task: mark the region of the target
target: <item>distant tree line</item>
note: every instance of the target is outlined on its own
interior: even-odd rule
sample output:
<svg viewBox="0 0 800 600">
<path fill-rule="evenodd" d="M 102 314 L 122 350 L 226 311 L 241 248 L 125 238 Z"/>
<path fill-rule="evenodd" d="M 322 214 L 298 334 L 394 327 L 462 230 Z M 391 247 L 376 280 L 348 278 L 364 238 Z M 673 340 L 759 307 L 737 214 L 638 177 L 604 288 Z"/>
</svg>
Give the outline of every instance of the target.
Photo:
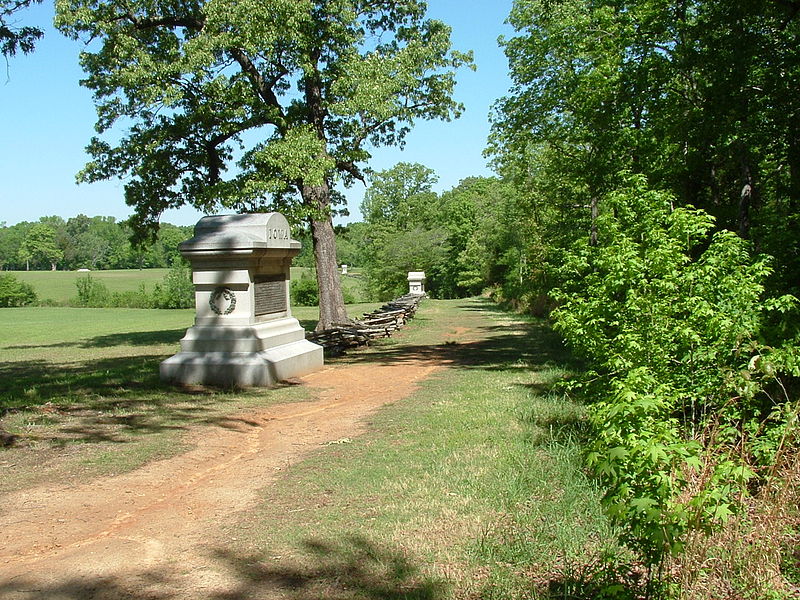
<svg viewBox="0 0 800 600">
<path fill-rule="evenodd" d="M 80 215 L 65 220 L 57 216 L 42 217 L 36 222 L 23 222 L 10 226 L 0 223 L 0 270 L 73 270 L 84 268 L 95 270 L 142 268 L 164 268 L 173 266 L 181 258 L 177 248 L 179 243 L 191 237 L 193 228 L 189 226 L 177 226 L 167 223 L 162 223 L 155 239 L 140 245 L 131 244 L 132 230 L 126 222 L 117 222 L 114 217 Z"/>
<path fill-rule="evenodd" d="M 391 168 L 374 174 L 361 207 L 364 221 L 337 228 L 337 254 L 339 262 L 358 268 L 365 278 L 367 294 L 374 300 L 387 300 L 408 290 L 407 275 L 408 271 L 425 271 L 427 279 L 426 288 L 430 295 L 441 298 L 467 297 L 518 278 L 517 256 L 521 253 L 511 187 L 496 177 L 469 177 L 450 190 L 438 194 L 432 190 L 438 179 L 434 171 L 420 164 L 401 162 Z"/>
</svg>

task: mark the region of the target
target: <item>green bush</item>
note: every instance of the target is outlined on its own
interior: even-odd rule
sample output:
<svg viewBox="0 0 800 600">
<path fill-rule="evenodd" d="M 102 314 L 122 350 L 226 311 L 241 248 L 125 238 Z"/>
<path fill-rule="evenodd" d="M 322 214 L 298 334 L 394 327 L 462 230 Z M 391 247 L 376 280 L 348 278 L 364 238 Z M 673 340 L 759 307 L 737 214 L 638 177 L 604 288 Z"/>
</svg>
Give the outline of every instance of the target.
<svg viewBox="0 0 800 600">
<path fill-rule="evenodd" d="M 144 283 L 141 283 L 136 291 L 113 292 L 106 306 L 116 308 L 157 308 L 156 301 L 153 295 L 148 294 Z"/>
<path fill-rule="evenodd" d="M 299 279 L 292 280 L 290 286 L 290 292 L 291 302 L 293 306 L 318 306 L 319 302 L 319 293 L 318 284 L 315 276 L 305 271 Z M 342 287 L 342 293 L 345 304 L 351 304 L 356 302 L 356 297 L 352 290 Z"/>
<path fill-rule="evenodd" d="M 165 276 L 162 284 L 156 284 L 153 294 L 153 305 L 158 308 L 176 309 L 191 308 L 195 306 L 195 299 L 194 288 L 191 269 L 180 261 L 176 261 Z"/>
<path fill-rule="evenodd" d="M 138 308 L 189 308 L 194 306 L 194 288 L 191 277 L 191 271 L 186 265 L 179 263 L 172 267 L 164 277 L 162 283 L 155 285 L 152 292 L 148 292 L 144 283 L 140 284 L 137 290 L 111 293 L 104 284 L 88 275 L 76 280 L 78 298 L 72 301 L 72 305 L 81 307 Z"/>
<path fill-rule="evenodd" d="M 92 278 L 89 274 L 83 277 L 79 277 L 76 281 L 77 293 L 78 293 L 76 305 L 82 307 L 94 307 L 92 308 L 107 307 L 110 305 L 111 295 L 108 289 L 102 282 Z"/>
<path fill-rule="evenodd" d="M 0 276 L 0 307 L 17 307 L 30 305 L 36 303 L 37 297 L 35 292 L 31 285 L 20 281 L 14 276 L 8 273 L 2 273 Z"/>
<path fill-rule="evenodd" d="M 290 290 L 292 305 L 297 306 L 317 306 L 319 303 L 319 291 L 317 282 L 314 276 L 304 272 L 299 279 L 292 280 Z"/>
<path fill-rule="evenodd" d="M 585 357 L 593 370 L 583 384 L 583 390 L 595 401 L 589 412 L 595 433 L 587 461 L 605 487 L 606 512 L 623 528 L 625 542 L 640 552 L 648 563 L 657 564 L 668 552 L 679 552 L 689 530 L 711 531 L 724 523 L 741 503 L 741 499 L 775 461 L 796 414 L 778 377 L 781 370 L 796 370 L 797 351 L 765 345 L 764 336 L 769 309 L 793 310 L 794 298 L 764 299 L 764 282 L 770 273 L 768 257 L 751 257 L 748 243 L 727 230 L 711 235 L 714 219 L 703 211 L 687 208 L 673 209 L 670 195 L 648 189 L 642 178 L 631 178 L 627 187 L 605 198 L 597 223 L 598 245 L 576 244 L 564 254 L 558 274 L 561 284 L 553 293 L 560 306 L 553 312 L 554 324 L 572 347 Z"/>
</svg>

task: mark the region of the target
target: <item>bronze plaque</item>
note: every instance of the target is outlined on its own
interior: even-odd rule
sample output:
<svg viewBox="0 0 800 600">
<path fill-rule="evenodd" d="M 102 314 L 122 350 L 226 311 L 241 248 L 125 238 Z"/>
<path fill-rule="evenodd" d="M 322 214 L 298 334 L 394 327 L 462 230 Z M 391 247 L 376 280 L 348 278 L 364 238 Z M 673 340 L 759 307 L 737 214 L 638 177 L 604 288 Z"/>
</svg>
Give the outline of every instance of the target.
<svg viewBox="0 0 800 600">
<path fill-rule="evenodd" d="M 286 311 L 287 309 L 286 294 L 286 286 L 287 282 L 282 275 L 276 275 L 272 276 L 264 276 L 256 277 L 254 284 L 254 315 L 257 316 Z"/>
</svg>

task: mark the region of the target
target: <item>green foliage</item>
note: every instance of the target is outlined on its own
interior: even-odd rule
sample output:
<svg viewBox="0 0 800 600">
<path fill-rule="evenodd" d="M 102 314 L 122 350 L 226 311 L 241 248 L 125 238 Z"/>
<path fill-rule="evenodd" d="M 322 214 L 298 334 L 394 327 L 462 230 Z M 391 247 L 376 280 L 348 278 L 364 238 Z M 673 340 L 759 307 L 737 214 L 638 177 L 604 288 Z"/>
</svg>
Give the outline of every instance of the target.
<svg viewBox="0 0 800 600">
<path fill-rule="evenodd" d="M 436 277 L 437 271 L 446 259 L 446 235 L 442 229 L 427 229 L 420 226 L 406 230 L 393 232 L 379 231 L 372 245 L 373 250 L 366 268 L 367 278 L 367 289 L 370 297 L 383 301 L 402 295 L 408 291 L 408 271 L 424 271 L 431 287 L 425 287 L 435 294 L 437 290 Z"/>
<path fill-rule="evenodd" d="M 175 309 L 182 308 L 193 308 L 195 304 L 195 291 L 192 279 L 192 270 L 180 259 L 174 263 L 164 278 L 162 284 L 156 284 L 152 296 L 152 304 L 157 308 Z"/>
<path fill-rule="evenodd" d="M 148 292 L 144 282 L 140 283 L 138 289 L 134 290 L 111 292 L 103 282 L 88 275 L 77 278 L 76 283 L 78 295 L 73 304 L 80 307 L 105 308 L 157 308 L 174 309 L 194 307 L 195 300 L 191 269 L 182 262 L 178 262 L 165 274 L 162 282 L 154 285 L 152 292 Z"/>
<path fill-rule="evenodd" d="M 605 505 L 610 516 L 623 526 L 625 540 L 653 565 L 669 552 L 678 552 L 689 529 L 709 530 L 727 521 L 755 476 L 776 463 L 792 412 L 775 376 L 789 363 L 762 341 L 770 305 L 792 309 L 794 298 L 764 303 L 764 282 L 771 272 L 766 258 L 751 258 L 747 242 L 729 232 L 711 233 L 714 220 L 702 211 L 690 208 L 673 209 L 670 194 L 649 190 L 642 177 L 630 177 L 621 189 L 606 196 L 597 223 L 597 246 L 577 242 L 563 254 L 558 276 L 561 285 L 552 292 L 560 304 L 553 314 L 556 327 L 594 370 L 582 387 L 597 400 L 589 412 L 595 435 L 587 460 L 606 488 Z"/>
<path fill-rule="evenodd" d="M 518 35 L 503 41 L 511 68 L 512 94 L 497 102 L 490 144 L 496 167 L 518 190 L 516 206 L 530 230 L 516 254 L 521 270 L 518 285 L 503 287 L 504 296 L 517 300 L 545 293 L 560 304 L 553 314 L 557 327 L 593 370 L 580 387 L 597 401 L 590 412 L 596 438 L 588 461 L 605 485 L 607 510 L 625 529 L 626 541 L 654 565 L 669 551 L 679 551 L 686 531 L 712 529 L 723 523 L 749 489 L 757 489 L 791 441 L 797 410 L 785 377 L 799 375 L 796 299 L 782 294 L 795 292 L 800 276 L 796 236 L 789 232 L 797 224 L 800 163 L 795 127 L 785 117 L 798 111 L 798 97 L 787 89 L 787 77 L 800 71 L 797 12 L 785 5 L 755 0 L 734 4 L 717 0 L 672 4 L 641 0 L 614 2 L 517 0 L 509 18 Z M 753 257 L 745 238 L 775 258 Z M 640 175 L 620 179 L 621 171 Z"/>
<path fill-rule="evenodd" d="M 319 288 L 315 277 L 307 272 L 304 272 L 299 279 L 292 280 L 290 289 L 291 301 L 293 306 L 317 306 L 319 302 Z"/>
<path fill-rule="evenodd" d="M 454 188 L 438 196 L 431 190 L 437 178 L 431 170 L 419 164 L 399 163 L 392 168 L 375 174 L 362 206 L 366 222 L 350 228 L 352 238 L 360 250 L 354 254 L 364 267 L 368 288 L 373 296 L 385 300 L 402 293 L 407 287 L 407 271 L 425 271 L 427 277 L 426 290 L 435 297 L 462 297 L 475 294 L 492 285 L 504 284 L 516 275 L 517 263 L 515 259 L 519 249 L 518 239 L 523 230 L 520 226 L 511 187 L 497 178 L 467 178 Z"/>
<path fill-rule="evenodd" d="M 496 168 L 519 187 L 543 236 L 538 252 L 546 261 L 556 260 L 548 251 L 567 246 L 575 239 L 592 235 L 592 206 L 618 186 L 616 174 L 624 170 L 644 174 L 654 187 L 670 191 L 677 206 L 697 206 L 716 218 L 715 227 L 736 231 L 776 258 L 774 273 L 765 283 L 777 293 L 796 293 L 800 274 L 800 251 L 794 234 L 800 215 L 800 150 L 792 116 L 800 109 L 800 99 L 787 83 L 800 74 L 800 17 L 790 4 L 754 0 L 732 3 L 722 0 L 687 1 L 676 4 L 643 0 L 585 2 L 581 0 L 517 0 L 508 19 L 517 34 L 503 41 L 513 84 L 510 94 L 496 103 L 490 145 Z M 545 293 L 550 282 L 542 281 Z"/>
<path fill-rule="evenodd" d="M 52 269 L 54 261 L 60 269 L 69 270 L 88 268 L 93 270 L 104 269 L 160 268 L 168 267 L 180 259 L 178 244 L 192 236 L 192 227 L 178 226 L 167 223 L 162 223 L 157 234 L 153 239 L 136 246 L 131 243 L 132 230 L 126 222 L 118 222 L 112 217 L 88 217 L 82 214 L 65 221 L 58 216 L 43 217 L 36 223 L 25 222 L 10 226 L 0 225 L 0 267 L 7 269 Z"/>
<path fill-rule="evenodd" d="M 130 222 L 139 237 L 146 237 L 165 209 L 188 204 L 208 213 L 224 208 L 242 211 L 280 210 L 293 221 L 308 221 L 318 248 L 316 269 L 325 275 L 320 293 L 321 324 L 346 319 L 341 292 L 332 275 L 336 270 L 331 216 L 344 196 L 333 188 L 363 179 L 362 169 L 370 157 L 369 147 L 401 144 L 415 119 L 450 119 L 459 115 L 463 107 L 452 99 L 456 68 L 471 64 L 471 56 L 451 50 L 449 26 L 425 17 L 426 5 L 420 0 L 385 1 L 369 0 L 278 2 L 266 9 L 260 1 L 211 0 L 179 4 L 163 1 L 134 0 L 123 5 L 114 0 L 57 0 L 56 24 L 65 35 L 94 41 L 80 59 L 87 76 L 82 83 L 93 90 L 98 114 L 97 130 L 115 141 L 94 138 L 87 149 L 93 159 L 78 176 L 83 181 L 124 178 L 126 202 L 136 210 Z"/>
<path fill-rule="evenodd" d="M 437 199 L 432 189 L 438 179 L 433 170 L 418 163 L 399 162 L 392 168 L 375 173 L 372 177 L 361 206 L 361 211 L 366 222 L 375 225 L 389 225 L 396 229 L 401 229 L 413 224 L 430 223 Z"/>
<path fill-rule="evenodd" d="M 317 280 L 313 271 L 307 270 L 302 273 L 299 278 L 292 279 L 290 287 L 291 302 L 293 306 L 297 306 L 310 307 L 319 305 L 319 289 Z M 342 291 L 345 304 L 355 304 L 358 300 L 353 289 L 343 286 Z"/>
<path fill-rule="evenodd" d="M 80 277 L 76 280 L 77 294 L 77 305 L 83 307 L 103 307 L 109 304 L 110 294 L 106 286 L 101 282 L 93 278 L 89 275 Z"/>
<path fill-rule="evenodd" d="M 17 12 L 33 4 L 42 2 L 39 0 L 0 0 L 0 54 L 7 58 L 15 55 L 20 49 L 25 55 L 33 51 L 36 41 L 42 38 L 44 32 L 36 27 L 29 26 L 17 27 L 15 17 Z"/>
<path fill-rule="evenodd" d="M 31 226 L 27 231 L 18 251 L 19 259 L 27 263 L 49 263 L 50 269 L 55 270 L 57 261 L 63 258 L 63 252 L 58 246 L 56 242 L 56 232 L 54 228 L 45 222 L 40 222 Z"/>
<path fill-rule="evenodd" d="M 0 273 L 0 307 L 17 307 L 30 305 L 36 303 L 37 299 L 37 295 L 33 289 L 29 284 L 20 281 L 10 273 Z"/>
</svg>

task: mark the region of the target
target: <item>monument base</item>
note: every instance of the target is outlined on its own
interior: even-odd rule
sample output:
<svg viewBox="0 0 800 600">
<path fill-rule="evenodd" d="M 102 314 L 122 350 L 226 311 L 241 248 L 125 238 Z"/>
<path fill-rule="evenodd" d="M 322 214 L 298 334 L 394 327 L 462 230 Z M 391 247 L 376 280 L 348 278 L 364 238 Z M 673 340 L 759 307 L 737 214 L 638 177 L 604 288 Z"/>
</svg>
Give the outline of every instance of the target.
<svg viewBox="0 0 800 600">
<path fill-rule="evenodd" d="M 160 377 L 163 382 L 186 385 L 211 385 L 223 387 L 252 387 L 273 385 L 280 381 L 312 372 L 323 367 L 323 347 L 306 340 L 300 340 L 255 353 L 249 352 L 181 352 L 162 362 L 160 366 Z"/>
</svg>

